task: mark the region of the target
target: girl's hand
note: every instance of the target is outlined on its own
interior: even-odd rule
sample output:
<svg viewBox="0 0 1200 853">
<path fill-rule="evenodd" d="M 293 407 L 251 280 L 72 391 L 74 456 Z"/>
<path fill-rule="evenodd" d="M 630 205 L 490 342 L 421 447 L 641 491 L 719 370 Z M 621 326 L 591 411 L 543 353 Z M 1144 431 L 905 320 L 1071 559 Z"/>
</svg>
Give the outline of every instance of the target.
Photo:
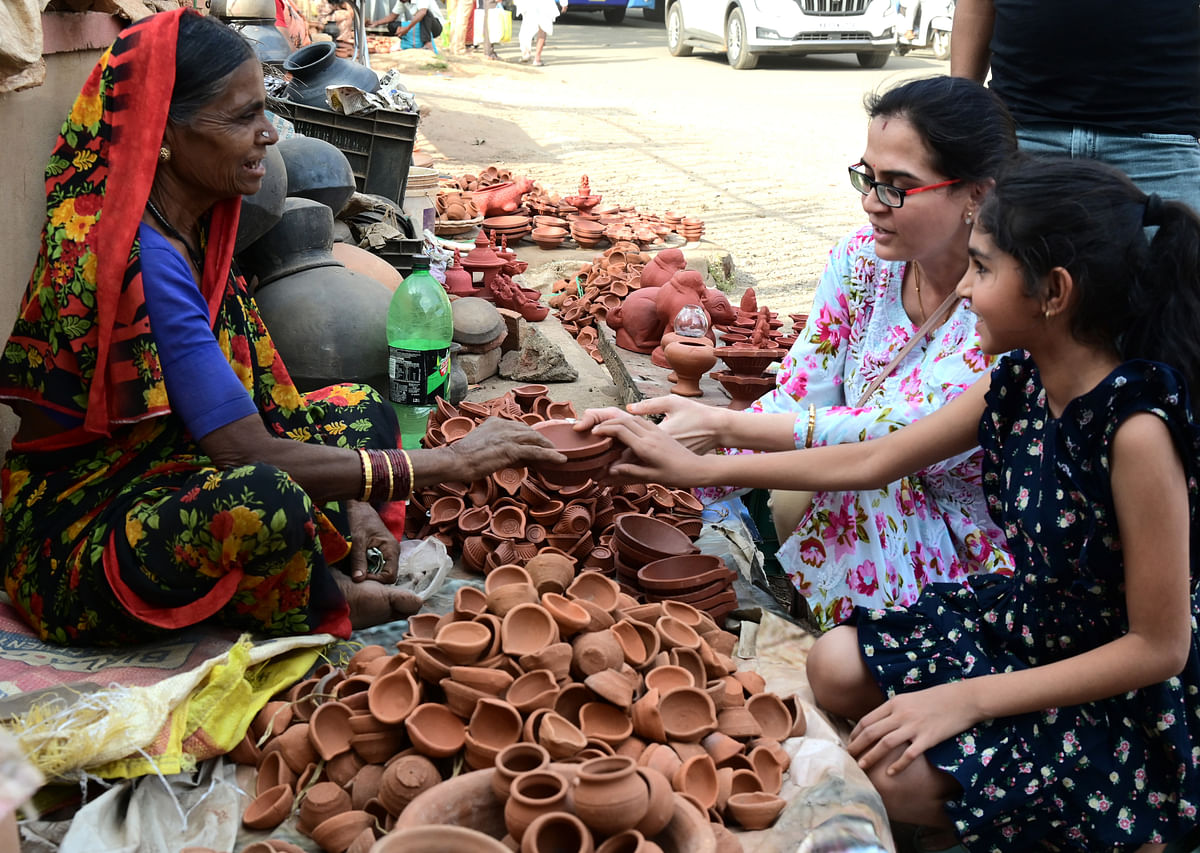
<svg viewBox="0 0 1200 853">
<path fill-rule="evenodd" d="M 612 407 L 586 410 L 575 429 L 587 430 L 600 423 L 621 416 L 626 412 L 635 415 L 667 415 L 660 426 L 664 431 L 694 453 L 703 454 L 715 449 L 719 443 L 719 430 L 721 414 L 723 410 L 675 395 L 670 395 L 631 403 L 623 409 Z"/>
<path fill-rule="evenodd" d="M 610 475 L 620 481 L 652 482 L 681 487 L 697 485 L 700 458 L 678 442 L 663 429 L 639 417 L 623 412 L 605 410 L 604 418 L 592 428 L 593 434 L 610 436 L 624 443 L 626 447 L 620 460 L 609 468 Z"/>
<path fill-rule="evenodd" d="M 908 744 L 902 755 L 885 770 L 889 776 L 901 772 L 930 747 L 965 731 L 983 719 L 975 709 L 969 682 L 961 681 L 935 686 L 924 690 L 895 696 L 862 718 L 852 731 L 848 749 L 863 770 L 868 770 L 898 748 Z"/>
<path fill-rule="evenodd" d="M 346 501 L 346 509 L 350 530 L 350 574 L 353 581 L 361 582 L 369 578 L 387 584 L 395 583 L 398 570 L 399 544 L 370 504 L 359 501 Z M 373 547 L 382 553 L 382 561 L 374 567 L 369 565 L 368 552 Z"/>
</svg>

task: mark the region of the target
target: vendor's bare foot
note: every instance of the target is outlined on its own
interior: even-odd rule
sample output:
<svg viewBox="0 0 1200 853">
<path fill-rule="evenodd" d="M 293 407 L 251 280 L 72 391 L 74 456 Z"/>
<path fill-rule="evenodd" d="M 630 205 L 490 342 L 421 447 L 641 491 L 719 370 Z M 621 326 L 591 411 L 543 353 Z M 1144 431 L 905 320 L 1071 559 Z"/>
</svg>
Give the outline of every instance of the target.
<svg viewBox="0 0 1200 853">
<path fill-rule="evenodd" d="M 402 619 L 420 610 L 422 602 L 415 594 L 388 584 L 384 584 L 370 578 L 357 582 L 335 570 L 335 579 L 349 605 L 351 624 L 355 630 Z"/>
</svg>

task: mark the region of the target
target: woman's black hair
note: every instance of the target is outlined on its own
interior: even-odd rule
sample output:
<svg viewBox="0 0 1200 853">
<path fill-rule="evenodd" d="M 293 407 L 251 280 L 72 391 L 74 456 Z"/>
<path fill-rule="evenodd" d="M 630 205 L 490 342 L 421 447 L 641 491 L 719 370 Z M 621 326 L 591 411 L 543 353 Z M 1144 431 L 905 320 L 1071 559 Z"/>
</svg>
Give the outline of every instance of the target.
<svg viewBox="0 0 1200 853">
<path fill-rule="evenodd" d="M 932 165 L 941 174 L 949 178 L 972 182 L 993 178 L 1017 150 L 1014 122 L 1007 108 L 991 90 L 966 78 L 939 76 L 910 81 L 883 92 L 869 94 L 863 101 L 869 117 L 902 117 L 912 124 L 932 153 Z"/>
<path fill-rule="evenodd" d="M 246 61 L 255 59 L 253 49 L 237 32 L 214 18 L 188 11 L 180 16 L 175 61 L 175 77 L 168 117 L 173 124 L 186 124 L 199 110 L 219 97 L 227 85 L 229 76 Z"/>
<path fill-rule="evenodd" d="M 982 205 L 977 218 L 978 226 L 989 234 L 999 250 L 1015 257 L 1023 270 L 1026 292 L 1033 297 L 1043 292 L 1046 273 L 1059 266 L 1070 272 L 1077 292 L 1071 319 L 1071 333 L 1080 341 L 1114 348 L 1122 359 L 1146 358 L 1178 367 L 1193 388 L 1200 387 L 1200 237 L 1200 219 L 1188 205 L 1144 194 L 1122 171 L 1094 160 L 1027 155 L 1010 164 Z M 1157 226 L 1151 239 L 1147 239 L 1146 226 Z"/>
</svg>

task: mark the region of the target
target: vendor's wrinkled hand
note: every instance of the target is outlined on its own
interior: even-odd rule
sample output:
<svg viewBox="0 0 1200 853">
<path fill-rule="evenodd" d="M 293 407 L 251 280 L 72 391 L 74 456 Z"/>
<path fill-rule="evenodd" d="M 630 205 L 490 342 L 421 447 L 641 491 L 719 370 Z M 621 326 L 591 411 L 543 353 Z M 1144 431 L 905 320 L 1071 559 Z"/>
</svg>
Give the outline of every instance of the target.
<svg viewBox="0 0 1200 853">
<path fill-rule="evenodd" d="M 371 579 L 387 584 L 394 583 L 398 572 L 399 544 L 373 507 L 369 504 L 359 501 L 346 501 L 346 510 L 350 528 L 351 551 L 349 556 L 351 577 L 356 583 Z M 371 549 L 376 549 L 383 558 L 372 560 Z"/>
<path fill-rule="evenodd" d="M 615 479 L 621 481 L 651 482 L 681 487 L 697 486 L 696 479 L 698 457 L 673 438 L 662 428 L 638 416 L 619 411 L 594 425 L 592 432 L 597 435 L 610 436 L 626 445 L 621 458 L 609 468 L 609 473 Z"/>
<path fill-rule="evenodd" d="M 567 458 L 554 449 L 550 441 L 526 424 L 521 422 L 498 418 L 488 418 L 464 437 L 447 446 L 455 453 L 455 479 L 465 482 L 470 482 L 507 467 L 561 465 Z"/>
</svg>

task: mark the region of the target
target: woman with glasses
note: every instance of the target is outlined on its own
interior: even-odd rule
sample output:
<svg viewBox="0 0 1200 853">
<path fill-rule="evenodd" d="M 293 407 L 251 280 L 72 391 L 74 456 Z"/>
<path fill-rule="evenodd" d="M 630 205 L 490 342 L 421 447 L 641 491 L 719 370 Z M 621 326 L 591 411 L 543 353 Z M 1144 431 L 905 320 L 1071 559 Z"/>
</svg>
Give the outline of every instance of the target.
<svg viewBox="0 0 1200 853">
<path fill-rule="evenodd" d="M 742 413 L 692 403 L 676 396 L 629 405 L 631 413 L 666 413 L 665 429 L 699 453 L 719 447 L 763 451 L 860 441 L 884 435 L 944 405 L 986 373 L 991 361 L 978 349 L 974 315 L 953 298 L 955 286 L 968 268 L 967 242 L 974 212 L 1001 166 L 1017 150 L 1012 122 L 1002 103 L 984 87 L 961 79 L 938 77 L 909 82 L 865 100 L 870 121 L 862 157 L 850 170 L 850 184 L 860 192 L 869 224 L 835 246 L 817 290 L 807 325 L 783 361 L 775 389 Z M 956 581 L 976 572 L 1010 572 L 1012 563 L 1000 531 L 989 521 L 980 484 L 980 456 L 977 449 L 876 490 L 816 493 L 806 508 L 784 521 L 790 494 L 773 493 L 772 505 L 781 544 L 777 556 L 818 627 L 826 630 L 846 618 L 854 605 L 887 607 L 911 604 L 929 581 Z M 706 490 L 702 496 L 710 500 L 729 490 Z"/>
</svg>

